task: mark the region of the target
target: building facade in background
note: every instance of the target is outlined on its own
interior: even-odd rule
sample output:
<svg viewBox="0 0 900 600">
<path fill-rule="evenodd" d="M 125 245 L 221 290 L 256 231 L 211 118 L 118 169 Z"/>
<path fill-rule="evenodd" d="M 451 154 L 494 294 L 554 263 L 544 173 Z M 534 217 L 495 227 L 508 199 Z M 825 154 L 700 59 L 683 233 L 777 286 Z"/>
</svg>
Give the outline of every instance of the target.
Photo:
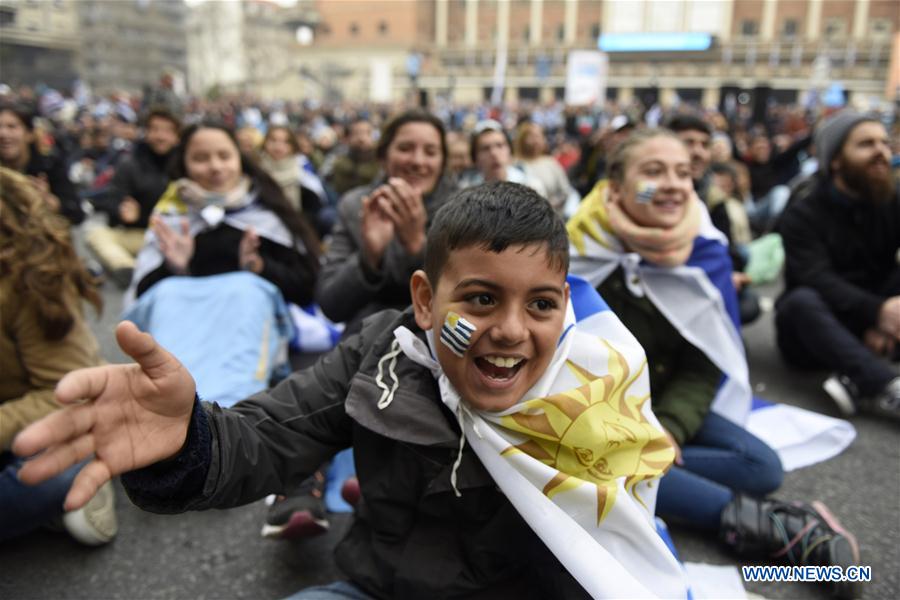
<svg viewBox="0 0 900 600">
<path fill-rule="evenodd" d="M 183 0 L 76 0 L 75 4 L 79 15 L 79 35 L 81 46 L 79 71 L 83 79 L 94 91 L 102 93 L 114 90 L 138 92 L 157 83 L 163 72 L 169 72 L 182 80 L 187 67 L 186 28 L 187 8 Z"/>
<path fill-rule="evenodd" d="M 222 92 L 250 92 L 261 97 L 293 99 L 317 94 L 315 89 L 310 90 L 302 74 L 302 47 L 297 38 L 297 29 L 315 22 L 307 3 L 301 2 L 287 9 L 272 0 L 243 0 L 242 2 L 228 1 L 199 2 L 191 7 L 188 22 L 188 88 L 191 93 L 201 95 Z"/>
<path fill-rule="evenodd" d="M 481 101 L 490 96 L 498 55 L 505 56 L 505 99 L 548 100 L 562 95 L 568 51 L 597 48 L 604 38 L 635 42 L 629 50 L 610 51 L 607 93 L 612 99 L 672 102 L 677 98 L 714 105 L 734 89 L 756 91 L 782 102 L 804 101 L 811 88 L 823 89 L 837 81 L 851 98 L 883 98 L 893 35 L 900 26 L 898 0 L 405 0 L 320 0 L 314 5 L 319 15 L 313 42 L 306 52 L 306 67 L 357 98 L 373 89 L 373 77 L 384 79 L 384 69 L 375 66 L 388 61 L 394 98 L 401 98 L 414 88 L 428 95 L 443 95 L 458 101 Z M 709 37 L 707 49 L 654 50 L 652 43 L 641 49 L 639 34 L 689 34 Z M 410 73 L 411 54 L 419 57 L 416 77 Z"/>
<path fill-rule="evenodd" d="M 249 92 L 265 98 L 393 101 L 442 97 L 459 102 L 480 102 L 491 96 L 495 81 L 502 80 L 504 99 L 547 101 L 562 96 L 569 51 L 604 49 L 608 54 L 607 96 L 625 102 L 638 98 L 646 104 L 684 100 L 710 105 L 721 104 L 726 96 L 753 97 L 782 102 L 802 102 L 817 94 L 842 94 L 852 101 L 894 99 L 898 85 L 888 83 L 893 40 L 900 29 L 899 0 L 295 0 L 211 0 L 0 0 L 0 82 L 68 86 L 78 75 L 99 93 L 119 89 L 136 92 L 156 83 L 164 70 L 183 73 L 190 93 Z"/>
<path fill-rule="evenodd" d="M 61 89 L 69 88 L 79 78 L 96 92 L 103 93 L 118 90 L 136 93 L 157 83 L 164 70 L 182 77 L 187 68 L 186 37 L 186 23 L 187 8 L 183 0 L 0 0 L 0 80 L 8 84 L 45 85 Z"/>
<path fill-rule="evenodd" d="M 0 0 L 0 81 L 14 85 L 35 85 L 42 82 L 53 87 L 69 86 L 77 76 L 79 44 L 78 29 L 78 17 L 74 2 L 70 0 L 49 0 L 42 2 L 23 0 Z"/>
</svg>

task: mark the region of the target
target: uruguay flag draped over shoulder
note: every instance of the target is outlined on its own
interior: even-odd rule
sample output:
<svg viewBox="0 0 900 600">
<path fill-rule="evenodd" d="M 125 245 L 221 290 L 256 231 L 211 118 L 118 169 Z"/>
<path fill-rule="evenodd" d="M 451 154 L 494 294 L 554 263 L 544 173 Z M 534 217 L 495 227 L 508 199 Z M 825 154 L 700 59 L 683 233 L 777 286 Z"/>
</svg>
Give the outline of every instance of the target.
<svg viewBox="0 0 900 600">
<path fill-rule="evenodd" d="M 736 294 L 731 281 L 732 265 L 727 249 L 727 238 L 713 226 L 705 207 L 701 206 L 701 226 L 686 265 L 674 267 L 659 267 L 643 260 L 638 254 L 628 251 L 612 232 L 606 208 L 606 181 L 601 181 L 584 200 L 578 212 L 568 223 L 571 257 L 570 272 L 585 279 L 595 288 L 621 266 L 624 272 L 626 285 L 634 295 L 647 297 L 687 341 L 702 351 L 726 376 L 712 405 L 713 410 L 738 424 L 744 424 L 749 413 L 752 399 L 746 357 L 739 333 L 740 327 Z"/>
<path fill-rule="evenodd" d="M 434 334 L 428 332 L 430 349 L 404 327 L 395 331 L 396 343 L 406 356 L 431 370 L 438 381 L 443 403 L 457 416 L 464 436 L 506 497 L 557 558 L 593 598 L 690 598 L 689 587 L 682 567 L 659 534 L 653 517 L 659 478 L 671 467 L 675 453 L 651 410 L 646 358 L 639 343 L 605 304 L 591 285 L 577 278 L 569 278 L 571 296 L 564 329 L 553 358 L 544 375 L 520 401 L 503 412 L 478 411 L 456 392 L 434 357 Z"/>
<path fill-rule="evenodd" d="M 727 238 L 713 226 L 705 207 L 700 203 L 701 224 L 686 265 L 676 267 L 660 267 L 644 261 L 638 254 L 627 251 L 612 232 L 606 206 L 606 181 L 601 181 L 583 201 L 578 211 L 567 225 L 570 239 L 570 272 L 584 278 L 595 288 L 621 266 L 625 275 L 625 283 L 634 295 L 647 297 L 687 341 L 702 351 L 726 376 L 712 404 L 712 410 L 746 428 L 778 452 L 784 469 L 788 471 L 828 459 L 842 452 L 855 438 L 855 430 L 849 422 L 785 404 L 774 405 L 753 399 L 747 362 L 741 337 L 736 293 L 731 282 L 732 265 L 727 249 Z"/>
</svg>

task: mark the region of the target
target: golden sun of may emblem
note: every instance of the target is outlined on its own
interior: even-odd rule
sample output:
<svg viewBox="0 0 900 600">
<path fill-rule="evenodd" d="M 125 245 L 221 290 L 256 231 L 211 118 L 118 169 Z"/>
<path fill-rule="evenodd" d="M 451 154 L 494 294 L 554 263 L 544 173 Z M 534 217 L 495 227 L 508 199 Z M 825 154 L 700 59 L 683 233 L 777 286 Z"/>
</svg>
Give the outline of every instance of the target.
<svg viewBox="0 0 900 600">
<path fill-rule="evenodd" d="M 551 499 L 557 494 L 590 484 L 596 488 L 598 526 L 608 514 L 616 500 L 618 479 L 623 478 L 625 490 L 646 507 L 634 488 L 638 483 L 659 477 L 670 467 L 674 459 L 674 450 L 662 431 L 647 420 L 642 411 L 650 396 L 628 395 L 629 389 L 646 367 L 646 359 L 635 374 L 631 375 L 625 357 L 606 341 L 600 340 L 609 350 L 608 375 L 596 375 L 570 361 L 565 364 L 582 385 L 570 390 L 524 402 L 524 410 L 504 417 L 501 425 L 528 438 L 525 442 L 506 448 L 501 454 L 507 457 L 521 451 L 557 471 L 555 475 L 543 488 L 543 493 Z"/>
</svg>

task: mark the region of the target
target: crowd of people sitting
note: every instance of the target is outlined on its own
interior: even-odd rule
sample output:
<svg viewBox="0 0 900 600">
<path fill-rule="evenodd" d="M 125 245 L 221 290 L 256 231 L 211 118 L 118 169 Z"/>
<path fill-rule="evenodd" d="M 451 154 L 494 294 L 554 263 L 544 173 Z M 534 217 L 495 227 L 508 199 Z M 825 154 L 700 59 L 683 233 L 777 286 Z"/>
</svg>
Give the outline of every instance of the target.
<svg viewBox="0 0 900 600">
<path fill-rule="evenodd" d="M 588 111 L 560 106 L 409 108 L 255 102 L 243 97 L 187 101 L 160 94 L 142 103 L 120 96 L 49 111 L 26 92 L 0 99 L 0 309 L 0 541 L 56 521 L 88 545 L 108 542 L 116 533 L 110 478 L 119 474 L 137 505 L 164 512 L 244 503 L 271 494 L 265 536 L 304 537 L 329 527 L 322 493 L 332 455 L 353 447 L 357 476 L 344 483 L 345 497 L 357 506 L 357 522 L 338 550 L 338 562 L 350 579 L 331 591 L 380 597 L 390 590 L 412 598 L 491 590 L 523 572 L 515 597 L 580 597 L 601 592 L 552 546 L 520 507 L 504 499 L 492 461 L 468 433 L 488 426 L 516 440 L 538 424 L 509 412 L 532 388 L 559 394 L 558 381 L 540 386 L 569 333 L 566 307 L 580 277 L 630 333 L 629 340 L 645 357 L 652 434 L 641 443 L 661 453 L 643 479 L 661 478 L 644 510 L 715 535 L 738 554 L 788 557 L 794 564 L 859 565 L 857 543 L 823 504 L 773 500 L 784 474 L 778 453 L 744 426 L 752 398 L 740 330 L 767 310 L 757 287 L 785 277 L 774 311 L 778 345 L 787 365 L 823 371 L 823 392 L 847 418 L 859 413 L 900 421 L 900 209 L 897 120 L 847 109 L 828 114 L 800 107 L 773 107 L 762 124 L 743 109 L 732 115 L 680 105 L 660 115 L 634 104 Z M 139 327 L 119 326 L 118 342 L 140 366 L 80 371 L 55 388 L 67 372 L 103 364 L 81 304 L 86 299 L 99 311 L 103 281 L 122 289 L 126 318 Z M 297 313 L 334 334 L 326 347 L 294 346 Z M 65 468 L 21 457 L 55 444 L 74 447 Z M 615 489 L 616 466 L 604 459 L 576 476 Z M 60 401 L 93 398 L 96 413 L 56 411 Z M 520 451 L 549 465 L 545 443 L 526 437 Z M 113 456 L 117 445 L 140 438 L 146 448 L 127 457 Z M 434 556 L 426 535 L 454 541 Z M 113 417 L 113 402 L 129 402 L 132 417 Z M 79 228 L 89 254 L 77 256 L 72 236 Z M 438 560 L 445 578 L 420 578 Z M 856 592 L 845 582 L 837 592 L 849 598 Z M 92 431 L 90 448 L 77 436 Z M 610 444 L 637 443 L 610 435 Z"/>
</svg>

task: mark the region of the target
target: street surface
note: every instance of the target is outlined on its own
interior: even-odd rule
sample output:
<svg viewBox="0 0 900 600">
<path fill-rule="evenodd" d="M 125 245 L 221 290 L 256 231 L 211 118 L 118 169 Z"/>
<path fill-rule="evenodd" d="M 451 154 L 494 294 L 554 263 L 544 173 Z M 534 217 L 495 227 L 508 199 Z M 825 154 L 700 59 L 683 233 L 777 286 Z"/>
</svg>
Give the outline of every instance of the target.
<svg viewBox="0 0 900 600">
<path fill-rule="evenodd" d="M 266 509 L 262 501 L 236 509 L 170 516 L 149 514 L 133 507 L 119 486 L 117 501 L 119 533 L 113 544 L 98 548 L 84 548 L 62 533 L 40 531 L 11 543 L 0 544 L 0 599 L 219 599 L 231 598 L 278 599 L 309 585 L 328 582 L 340 577 L 330 552 L 349 524 L 349 515 L 334 515 L 329 534 L 302 542 L 269 541 L 259 536 Z M 863 564 L 871 565 L 873 581 L 864 585 L 865 598 L 894 599 L 900 594 L 900 426 L 861 416 L 854 421 L 859 437 L 847 451 L 830 461 L 787 474 L 778 498 L 824 501 L 860 541 Z M 753 382 L 757 395 L 837 416 L 836 410 L 819 386 L 825 374 L 791 372 L 783 365 L 775 346 L 771 312 L 744 330 Z M 742 564 L 721 549 L 716 541 L 673 527 L 673 537 L 683 560 L 723 564 Z M 121 363 L 126 359 L 115 345 L 112 332 L 121 306 L 121 293 L 108 281 L 104 287 L 105 309 L 101 320 L 91 319 L 107 360 Z M 827 589 L 819 584 L 781 583 L 752 583 L 745 588 L 767 598 L 827 598 Z M 765 286 L 760 291 L 772 299 L 777 293 L 777 287 Z"/>
</svg>

